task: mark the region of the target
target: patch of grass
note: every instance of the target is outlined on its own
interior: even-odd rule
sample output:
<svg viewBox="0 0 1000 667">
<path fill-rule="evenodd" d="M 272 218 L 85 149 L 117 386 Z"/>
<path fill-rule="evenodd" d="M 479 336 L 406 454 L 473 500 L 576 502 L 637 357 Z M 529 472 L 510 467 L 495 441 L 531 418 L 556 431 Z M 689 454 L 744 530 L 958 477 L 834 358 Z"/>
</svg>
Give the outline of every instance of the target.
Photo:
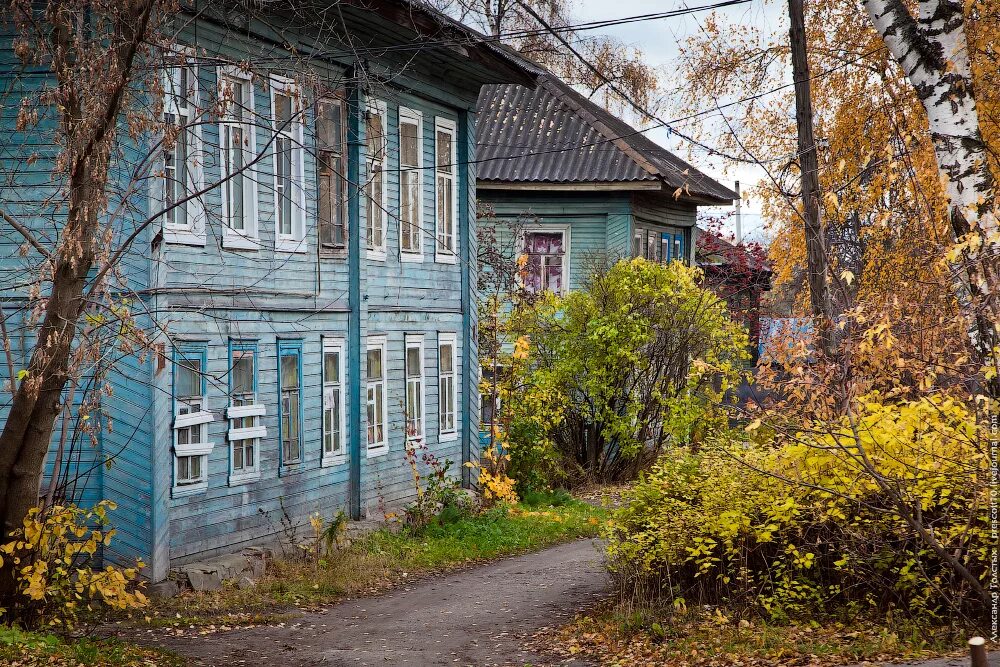
<svg viewBox="0 0 1000 667">
<path fill-rule="evenodd" d="M 0 626 L 0 664 L 28 667 L 45 665 L 59 667 L 147 667 L 151 665 L 166 667 L 179 667 L 185 663 L 177 657 L 163 651 L 146 648 L 114 640 L 102 640 L 86 638 L 62 638 L 52 634 L 24 631 L 8 626 Z"/>
<path fill-rule="evenodd" d="M 659 608 L 608 605 L 580 618 L 557 631 L 557 640 L 553 644 L 551 632 L 534 639 L 535 647 L 562 656 L 584 656 L 610 666 L 640 664 L 685 665 L 692 667 L 739 664 L 757 667 L 798 664 L 821 665 L 851 664 L 863 661 L 896 661 L 940 656 L 963 651 L 963 641 L 953 628 L 917 628 L 905 623 L 891 625 L 859 619 L 851 624 L 835 622 L 794 625 L 772 625 L 756 621 L 730 619 L 721 613 L 679 613 Z"/>
<path fill-rule="evenodd" d="M 272 623 L 287 617 L 290 607 L 308 608 L 346 598 L 373 594 L 423 574 L 450 570 L 470 564 L 528 552 L 579 538 L 596 536 L 607 517 L 606 509 L 559 495 L 552 495 L 508 508 L 496 508 L 474 516 L 462 515 L 444 517 L 419 531 L 392 531 L 385 527 L 356 540 L 350 546 L 329 553 L 318 563 L 301 560 L 277 560 L 271 563 L 267 574 L 253 586 L 243 589 L 227 584 L 220 592 L 186 593 L 158 604 L 149 610 L 146 622 L 154 626 L 181 627 L 210 624 L 220 626 Z"/>
<path fill-rule="evenodd" d="M 522 499 L 522 505 L 529 507 L 538 507 L 542 506 L 561 507 L 576 502 L 572 495 L 567 491 L 563 489 L 556 489 L 549 491 L 527 491 Z"/>
</svg>

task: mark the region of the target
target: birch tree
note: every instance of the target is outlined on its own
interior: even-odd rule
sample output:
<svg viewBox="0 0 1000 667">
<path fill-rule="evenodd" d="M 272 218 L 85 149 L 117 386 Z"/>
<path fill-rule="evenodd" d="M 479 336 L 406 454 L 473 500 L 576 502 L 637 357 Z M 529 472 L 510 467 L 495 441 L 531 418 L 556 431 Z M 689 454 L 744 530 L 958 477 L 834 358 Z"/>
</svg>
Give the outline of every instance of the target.
<svg viewBox="0 0 1000 667">
<path fill-rule="evenodd" d="M 973 335 L 982 363 L 997 367 L 996 349 L 1000 320 L 998 248 L 1000 241 L 995 205 L 995 179 L 989 167 L 987 149 L 980 126 L 965 28 L 964 3 L 957 0 L 924 0 L 918 3 L 917 16 L 912 15 L 902 0 L 865 0 L 865 6 L 875 28 L 912 86 L 925 111 L 938 168 L 948 201 L 948 213 L 956 244 L 950 256 L 957 270 L 965 273 L 965 284 L 960 284 L 958 298 Z"/>
</svg>

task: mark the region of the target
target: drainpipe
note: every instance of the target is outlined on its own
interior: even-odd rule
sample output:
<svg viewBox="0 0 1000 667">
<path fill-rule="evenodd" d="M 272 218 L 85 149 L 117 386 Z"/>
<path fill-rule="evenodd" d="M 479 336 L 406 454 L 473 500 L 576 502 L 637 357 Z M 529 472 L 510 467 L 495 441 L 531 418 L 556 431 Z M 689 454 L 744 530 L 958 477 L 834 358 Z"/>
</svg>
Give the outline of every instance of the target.
<svg viewBox="0 0 1000 667">
<path fill-rule="evenodd" d="M 475 173 L 472 163 L 472 136 L 469 126 L 472 118 L 468 111 L 464 110 L 459 113 L 457 132 L 457 140 L 461 150 L 458 168 L 459 182 L 459 236 L 460 244 L 462 332 L 463 340 L 462 351 L 463 367 L 461 392 L 462 400 L 461 416 L 462 486 L 467 489 L 472 487 L 473 481 L 470 468 L 463 464 L 472 461 L 472 437 L 478 438 L 478 419 L 473 424 L 473 415 L 478 414 L 474 402 L 478 400 L 478 380 L 480 372 L 476 338 L 478 313 L 473 295 L 473 284 L 478 266 L 472 249 L 476 248 L 475 201 L 471 195 L 474 185 Z"/>
<path fill-rule="evenodd" d="M 348 198 L 348 257 L 349 279 L 348 368 L 349 385 L 351 400 L 348 421 L 352 435 L 349 439 L 349 515 L 352 520 L 361 520 L 361 446 L 365 431 L 362 422 L 361 347 L 361 316 L 363 306 L 361 288 L 361 258 L 362 254 L 360 225 L 361 181 L 361 94 L 358 75 L 359 65 L 355 65 L 348 73 L 347 81 L 348 95 L 348 187 L 354 190 Z"/>
</svg>

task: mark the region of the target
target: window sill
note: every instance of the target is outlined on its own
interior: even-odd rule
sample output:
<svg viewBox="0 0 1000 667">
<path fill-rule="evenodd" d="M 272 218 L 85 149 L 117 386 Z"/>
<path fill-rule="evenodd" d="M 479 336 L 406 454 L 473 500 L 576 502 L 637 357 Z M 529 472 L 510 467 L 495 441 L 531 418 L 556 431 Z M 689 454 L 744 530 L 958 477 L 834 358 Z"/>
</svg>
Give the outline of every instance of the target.
<svg viewBox="0 0 1000 667">
<path fill-rule="evenodd" d="M 450 432 L 440 433 L 438 440 L 440 442 L 449 442 L 458 440 L 458 431 L 452 431 Z"/>
<path fill-rule="evenodd" d="M 424 263 L 424 256 L 422 253 L 400 252 L 400 263 Z"/>
<path fill-rule="evenodd" d="M 346 259 L 348 256 L 348 251 L 346 247 L 341 247 L 326 245 L 321 245 L 320 247 L 319 254 L 322 259 Z"/>
<path fill-rule="evenodd" d="M 435 255 L 435 263 L 455 265 L 457 262 L 457 256 L 451 251 L 441 251 Z"/>
<path fill-rule="evenodd" d="M 289 475 L 297 474 L 304 471 L 303 462 L 301 461 L 294 461 L 296 462 L 284 463 L 280 465 L 278 476 L 283 477 Z"/>
<path fill-rule="evenodd" d="M 368 447 L 366 454 L 366 458 L 370 459 L 377 458 L 387 455 L 389 450 L 388 444 L 384 444 L 376 447 Z"/>
<path fill-rule="evenodd" d="M 367 260 L 384 262 L 387 258 L 387 253 L 385 249 L 380 250 L 366 249 L 366 256 Z"/>
<path fill-rule="evenodd" d="M 340 454 L 336 455 L 324 456 L 321 461 L 321 467 L 325 468 L 337 466 L 345 464 L 347 462 L 347 458 L 346 454 Z"/>
<path fill-rule="evenodd" d="M 245 236 L 235 231 L 227 231 L 223 237 L 222 246 L 227 249 L 256 251 L 260 249 L 261 245 L 259 238 L 249 236 Z"/>
<path fill-rule="evenodd" d="M 305 254 L 308 250 L 308 245 L 305 239 L 298 240 L 287 238 L 280 238 L 276 240 L 275 249 L 278 252 Z"/>
<path fill-rule="evenodd" d="M 172 498 L 177 498 L 204 493 L 208 489 L 208 484 L 207 480 L 199 483 L 180 486 L 174 486 L 171 493 Z"/>
<path fill-rule="evenodd" d="M 244 485 L 259 481 L 261 476 L 259 470 L 251 472 L 230 473 L 228 481 L 229 487 Z"/>
<path fill-rule="evenodd" d="M 203 232 L 197 232 L 190 230 L 174 229 L 163 227 L 163 239 L 168 244 L 184 245 L 204 247 L 206 244 L 206 234 Z"/>
</svg>

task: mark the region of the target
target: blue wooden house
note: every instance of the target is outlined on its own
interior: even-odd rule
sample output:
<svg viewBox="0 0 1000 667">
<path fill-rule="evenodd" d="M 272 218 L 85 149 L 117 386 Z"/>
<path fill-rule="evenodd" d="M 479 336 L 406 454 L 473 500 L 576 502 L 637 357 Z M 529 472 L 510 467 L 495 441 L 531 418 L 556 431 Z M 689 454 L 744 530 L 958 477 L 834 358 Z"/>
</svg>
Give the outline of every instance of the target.
<svg viewBox="0 0 1000 667">
<path fill-rule="evenodd" d="M 479 98 L 477 128 L 478 166 L 477 177 L 480 202 L 490 208 L 501 234 L 505 224 L 518 229 L 522 251 L 528 255 L 528 287 L 559 292 L 580 287 L 590 262 L 638 256 L 665 263 L 676 259 L 694 264 L 698 205 L 731 205 L 737 194 L 653 142 L 646 135 L 594 103 L 551 74 L 540 75 L 536 86 L 513 83 L 486 86 Z"/>
<path fill-rule="evenodd" d="M 115 561 L 143 557 L 154 582 L 175 566 L 273 537 L 286 520 L 302 522 L 315 511 L 328 519 L 341 509 L 357 520 L 411 500 L 414 488 L 406 448 L 419 447 L 455 462 L 454 473 L 473 456 L 479 417 L 474 258 L 476 237 L 474 109 L 483 84 L 530 83 L 534 75 L 525 64 L 473 31 L 410 0 L 340 0 L 335 3 L 224 3 L 179 16 L 177 41 L 162 53 L 161 73 L 144 97 L 176 133 L 172 138 L 123 136 L 112 178 L 127 179 L 144 165 L 116 240 L 149 215 L 158 221 L 140 233 L 122 266 L 121 296 L 152 341 L 152 352 L 122 355 L 107 375 L 111 391 L 100 397 L 94 441 L 72 435 L 63 462 L 46 467 L 71 499 L 86 503 L 102 498 L 115 501 L 118 534 L 107 555 Z M 43 122 L 29 149 L 3 138 L 0 197 L 28 215 L 58 188 L 47 182 L 45 158 L 25 171 L 26 150 L 35 150 L 50 127 Z M 20 251 L 21 241 L 8 228 L 0 238 L 0 275 L 7 323 L 25 322 L 29 295 L 17 291 L 16 276 L 37 259 Z M 17 74 L 9 35 L 0 45 L 12 92 L 28 94 L 39 78 Z M 13 349 L 22 360 L 31 347 Z"/>
</svg>

